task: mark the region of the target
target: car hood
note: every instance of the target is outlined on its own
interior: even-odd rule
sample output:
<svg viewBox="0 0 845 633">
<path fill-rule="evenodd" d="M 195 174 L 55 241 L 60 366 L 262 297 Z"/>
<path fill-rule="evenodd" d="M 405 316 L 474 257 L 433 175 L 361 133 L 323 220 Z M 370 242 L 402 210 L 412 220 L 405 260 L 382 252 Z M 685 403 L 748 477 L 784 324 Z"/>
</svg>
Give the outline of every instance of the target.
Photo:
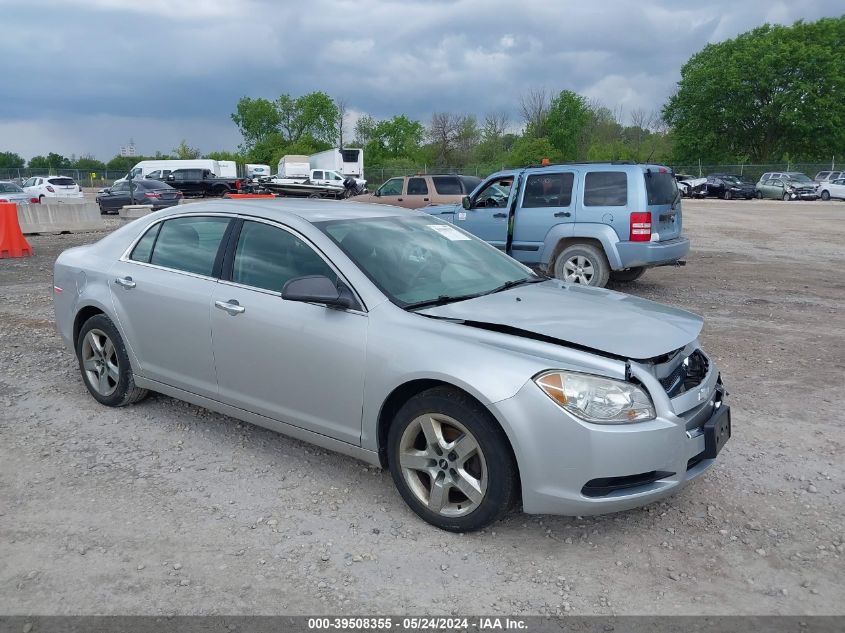
<svg viewBox="0 0 845 633">
<path fill-rule="evenodd" d="M 462 203 L 459 201 L 455 201 L 457 202 L 426 206 L 419 209 L 420 210 L 433 215 L 436 215 L 444 213 L 453 213 L 460 209 L 463 210 Z"/>
<path fill-rule="evenodd" d="M 432 317 L 462 321 L 469 325 L 526 336 L 534 335 L 577 347 L 587 348 L 627 359 L 648 359 L 679 349 L 697 338 L 703 326 L 703 318 L 692 313 L 614 291 L 551 281 L 522 286 L 505 291 L 454 303 L 425 309 L 418 313 Z"/>
</svg>

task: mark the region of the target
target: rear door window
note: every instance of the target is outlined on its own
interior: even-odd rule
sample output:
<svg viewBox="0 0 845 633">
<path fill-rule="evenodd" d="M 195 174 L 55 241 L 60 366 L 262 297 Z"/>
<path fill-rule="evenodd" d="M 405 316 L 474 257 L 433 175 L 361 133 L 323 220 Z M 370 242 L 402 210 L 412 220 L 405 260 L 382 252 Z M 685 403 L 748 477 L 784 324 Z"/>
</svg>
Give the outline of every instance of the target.
<svg viewBox="0 0 845 633">
<path fill-rule="evenodd" d="M 129 258 L 133 261 L 149 263 L 154 243 L 162 224 L 158 223 L 150 228 L 138 242 L 132 251 Z"/>
<path fill-rule="evenodd" d="M 407 195 L 428 195 L 428 189 L 427 184 L 424 178 L 409 178 L 408 184 Z"/>
<path fill-rule="evenodd" d="M 651 171 L 644 174 L 646 187 L 648 205 L 668 205 L 673 203 L 677 197 L 677 185 L 673 176 L 668 172 L 657 172 Z"/>
<path fill-rule="evenodd" d="M 434 176 L 432 179 L 437 194 L 442 195 L 460 195 L 463 193 L 460 182 L 457 176 Z"/>
<path fill-rule="evenodd" d="M 627 176 L 626 172 L 599 171 L 595 172 L 588 172 L 585 177 L 584 206 L 623 206 L 627 204 Z"/>
<path fill-rule="evenodd" d="M 566 173 L 536 174 L 529 176 L 526 182 L 525 191 L 521 208 L 556 207 L 570 207 L 574 180 L 574 173 L 568 172 Z"/>
<path fill-rule="evenodd" d="M 229 223 L 229 219 L 224 217 L 192 217 L 170 219 L 163 223 L 150 260 L 151 264 L 200 275 L 212 276 L 215 260 L 224 234 Z"/>
<path fill-rule="evenodd" d="M 323 171 L 314 171 L 313 174 L 313 179 L 318 180 L 322 180 L 323 178 Z"/>
</svg>

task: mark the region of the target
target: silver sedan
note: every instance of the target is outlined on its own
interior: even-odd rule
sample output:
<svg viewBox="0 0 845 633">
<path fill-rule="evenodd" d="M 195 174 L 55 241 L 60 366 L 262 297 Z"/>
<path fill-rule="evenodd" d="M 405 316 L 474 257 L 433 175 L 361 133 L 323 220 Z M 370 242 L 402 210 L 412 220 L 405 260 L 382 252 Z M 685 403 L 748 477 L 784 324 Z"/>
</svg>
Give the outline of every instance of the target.
<svg viewBox="0 0 845 633">
<path fill-rule="evenodd" d="M 657 500 L 677 490 L 709 468 L 730 435 L 730 413 L 718 369 L 697 343 L 703 320 L 692 314 L 612 291 L 567 284 L 538 275 L 486 243 L 434 216 L 386 206 L 307 200 L 203 202 L 156 212 L 119 229 L 95 244 L 64 251 L 55 263 L 55 312 L 60 333 L 77 358 L 84 383 L 94 399 L 107 406 L 131 405 L 153 390 L 389 468 L 401 496 L 421 518 L 445 530 L 468 531 L 485 527 L 519 504 L 525 512 L 579 515 L 619 511 Z"/>
</svg>

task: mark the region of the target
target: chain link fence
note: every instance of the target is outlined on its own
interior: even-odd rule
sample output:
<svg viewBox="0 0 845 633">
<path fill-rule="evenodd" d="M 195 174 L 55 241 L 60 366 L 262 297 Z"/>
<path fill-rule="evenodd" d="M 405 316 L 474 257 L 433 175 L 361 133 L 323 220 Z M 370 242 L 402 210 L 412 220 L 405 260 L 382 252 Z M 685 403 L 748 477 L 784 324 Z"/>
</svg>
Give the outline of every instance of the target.
<svg viewBox="0 0 845 633">
<path fill-rule="evenodd" d="M 10 180 L 20 184 L 32 177 L 60 176 L 71 177 L 83 187 L 101 187 L 110 186 L 116 180 L 122 178 L 126 175 L 126 171 L 111 170 L 92 172 L 76 169 L 0 168 L 0 180 Z"/>
</svg>

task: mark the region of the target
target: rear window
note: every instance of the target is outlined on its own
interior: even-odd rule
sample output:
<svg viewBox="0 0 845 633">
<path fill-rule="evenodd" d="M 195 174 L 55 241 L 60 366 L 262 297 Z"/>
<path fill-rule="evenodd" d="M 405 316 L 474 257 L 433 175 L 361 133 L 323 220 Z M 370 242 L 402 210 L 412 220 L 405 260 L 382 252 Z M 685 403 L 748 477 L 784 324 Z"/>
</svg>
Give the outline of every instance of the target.
<svg viewBox="0 0 845 633">
<path fill-rule="evenodd" d="M 432 179 L 437 193 L 441 195 L 460 195 L 463 193 L 460 182 L 457 176 L 434 176 Z"/>
<path fill-rule="evenodd" d="M 50 184 L 60 186 L 72 186 L 76 184 L 74 180 L 68 177 L 58 177 L 56 178 L 50 178 L 48 181 Z"/>
<path fill-rule="evenodd" d="M 668 172 L 658 172 L 650 171 L 644 175 L 646 185 L 647 201 L 649 205 L 665 205 L 672 204 L 677 197 L 677 185 L 673 176 Z M 723 179 L 732 183 L 740 183 L 739 179 L 733 176 L 724 176 Z"/>
<path fill-rule="evenodd" d="M 601 172 L 588 172 L 585 177 L 584 206 L 623 206 L 627 204 L 627 176 L 625 172 L 599 171 Z"/>
</svg>

